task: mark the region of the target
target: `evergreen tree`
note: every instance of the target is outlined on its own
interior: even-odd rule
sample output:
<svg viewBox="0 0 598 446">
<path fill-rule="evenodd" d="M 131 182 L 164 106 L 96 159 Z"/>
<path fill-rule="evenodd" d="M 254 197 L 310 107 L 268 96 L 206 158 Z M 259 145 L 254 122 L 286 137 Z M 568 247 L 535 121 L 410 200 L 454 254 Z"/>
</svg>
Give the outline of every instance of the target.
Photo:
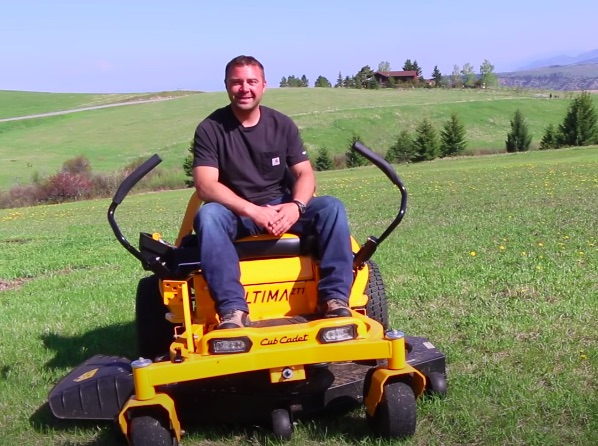
<svg viewBox="0 0 598 446">
<path fill-rule="evenodd" d="M 279 87 L 283 88 L 284 87 L 288 87 L 289 85 L 286 77 L 283 76 L 280 82 Z"/>
<path fill-rule="evenodd" d="M 403 66 L 403 71 L 412 71 L 414 70 L 413 65 L 410 59 L 406 59 L 406 60 Z"/>
<path fill-rule="evenodd" d="M 390 147 L 385 156 L 385 159 L 390 163 L 405 163 L 411 161 L 415 154 L 415 149 L 413 139 L 413 137 L 407 129 L 403 129 L 399 134 L 394 144 Z"/>
<path fill-rule="evenodd" d="M 444 125 L 440 135 L 441 142 L 440 143 L 440 152 L 443 157 L 459 155 L 463 153 L 467 145 L 466 137 L 466 131 L 464 126 L 460 121 L 457 113 L 452 113 L 450 118 Z"/>
<path fill-rule="evenodd" d="M 349 168 L 364 166 L 368 164 L 368 160 L 360 154 L 352 149 L 354 143 L 363 141 L 359 136 L 354 134 L 351 139 L 349 145 L 348 150 L 345 154 L 346 165 L 348 169 Z"/>
<path fill-rule="evenodd" d="M 334 86 L 334 88 L 343 88 L 343 78 L 341 72 L 339 71 L 338 77 L 336 82 Z"/>
<path fill-rule="evenodd" d="M 441 86 L 442 76 L 441 72 L 440 71 L 437 66 L 436 64 L 435 66 L 432 75 L 432 80 L 433 78 L 435 85 L 433 85 L 437 88 Z"/>
<path fill-rule="evenodd" d="M 315 170 L 319 171 L 323 171 L 332 170 L 334 166 L 332 158 L 326 147 L 321 147 L 318 151 L 317 156 L 314 163 Z"/>
<path fill-rule="evenodd" d="M 418 78 L 422 78 L 422 70 L 419 66 L 416 60 L 414 60 L 412 66 L 412 70 L 415 71 L 416 71 L 417 75 Z"/>
<path fill-rule="evenodd" d="M 329 88 L 332 86 L 330 82 L 326 77 L 320 76 L 315 80 L 314 87 L 318 87 Z"/>
<path fill-rule="evenodd" d="M 540 143 L 540 150 L 544 150 L 555 149 L 559 148 L 560 144 L 559 139 L 559 134 L 557 129 L 554 124 L 550 123 L 545 129 L 544 134 Z"/>
<path fill-rule="evenodd" d="M 194 187 L 193 174 L 193 168 L 194 146 L 194 140 L 192 139 L 188 148 L 188 154 L 185 159 L 183 165 L 183 170 L 187 178 L 185 180 L 185 185 L 188 187 Z"/>
<path fill-rule="evenodd" d="M 300 82 L 300 87 L 309 87 L 309 82 L 308 78 L 304 75 L 302 75 Z"/>
<path fill-rule="evenodd" d="M 432 160 L 437 157 L 438 149 L 438 136 L 436 131 L 428 119 L 424 118 L 415 129 L 416 135 L 414 139 L 414 154 L 413 161 L 421 161 Z"/>
<path fill-rule="evenodd" d="M 595 143 L 598 143 L 598 132 L 597 123 L 598 119 L 592 99 L 589 93 L 584 91 L 581 95 L 573 99 L 569 105 L 566 115 L 563 122 L 559 127 L 562 145 L 569 146 L 583 146 Z"/>
<path fill-rule="evenodd" d="M 532 137 L 529 133 L 527 124 L 520 110 L 517 109 L 510 123 L 511 129 L 507 136 L 506 145 L 506 149 L 508 153 L 528 151 L 531 143 Z"/>
</svg>

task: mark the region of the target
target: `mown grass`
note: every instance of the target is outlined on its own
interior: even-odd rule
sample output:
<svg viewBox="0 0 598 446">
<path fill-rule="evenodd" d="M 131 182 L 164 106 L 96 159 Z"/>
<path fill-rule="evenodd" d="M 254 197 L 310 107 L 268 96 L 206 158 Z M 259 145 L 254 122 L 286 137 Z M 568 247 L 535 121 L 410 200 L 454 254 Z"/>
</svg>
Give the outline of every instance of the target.
<svg viewBox="0 0 598 446">
<path fill-rule="evenodd" d="M 398 167 L 410 196 L 406 219 L 374 255 L 385 279 L 393 326 L 411 335 L 426 336 L 448 356 L 449 395 L 445 400 L 421 400 L 418 404 L 418 427 L 415 437 L 399 443 L 407 445 L 594 445 L 598 442 L 598 337 L 598 147 L 438 161 Z M 48 391 L 64 374 L 95 353 L 131 356 L 134 350 L 133 321 L 134 292 L 138 279 L 144 274 L 139 265 L 115 240 L 105 219 L 108 200 L 0 211 L 0 282 L 5 289 L 0 294 L 0 444 L 55 445 L 106 445 L 125 444 L 109 423 L 55 421 L 45 405 Z M 369 167 L 318 174 L 318 193 L 338 195 L 346 203 L 354 235 L 360 240 L 380 233 L 396 213 L 398 193 L 376 169 Z M 116 213 L 126 235 L 135 242 L 139 230 L 162 232 L 167 239 L 174 240 L 190 190 L 128 196 Z M 291 444 L 371 445 L 385 444 L 370 434 L 360 410 L 349 413 L 299 421 Z M 267 430 L 253 426 L 188 425 L 184 445 L 275 444 Z"/>
<path fill-rule="evenodd" d="M 151 93 L 92 94 L 72 93 L 51 93 L 5 90 L 0 90 L 0 119 L 17 117 L 69 110 L 97 106 L 133 101 L 145 100 L 160 97 L 169 97 L 185 95 L 192 93 L 182 91 Z"/>
<path fill-rule="evenodd" d="M 470 152 L 482 150 L 502 151 L 509 128 L 509 122 L 517 108 L 521 109 L 537 146 L 548 123 L 558 124 L 562 121 L 569 102 L 567 98 L 551 99 L 538 97 L 537 93 L 513 90 L 379 90 L 313 89 L 271 89 L 264 96 L 264 104 L 288 113 L 299 126 L 307 147 L 314 157 L 317 149 L 324 146 L 333 154 L 345 153 L 353 134 L 359 135 L 365 143 L 384 154 L 394 142 L 402 128 L 413 129 L 424 117 L 430 119 L 439 131 L 452 112 L 458 112 L 466 128 Z M 0 123 L 0 188 L 7 189 L 15 185 L 29 183 L 34 172 L 43 176 L 54 174 L 67 159 L 81 155 L 89 159 L 95 172 L 110 172 L 128 164 L 140 155 L 149 155 L 156 152 L 165 156 L 164 168 L 181 168 L 197 123 L 215 109 L 229 103 L 225 92 L 187 96 L 168 101 L 105 109 L 29 120 Z"/>
</svg>

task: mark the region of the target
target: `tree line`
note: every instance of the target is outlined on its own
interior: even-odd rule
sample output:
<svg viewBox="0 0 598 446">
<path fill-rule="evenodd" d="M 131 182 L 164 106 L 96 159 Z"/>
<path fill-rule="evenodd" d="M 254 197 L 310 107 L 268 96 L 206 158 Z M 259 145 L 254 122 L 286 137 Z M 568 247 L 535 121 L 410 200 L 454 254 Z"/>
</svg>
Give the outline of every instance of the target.
<svg viewBox="0 0 598 446">
<path fill-rule="evenodd" d="M 413 133 L 405 129 L 398 134 L 394 143 L 389 147 L 384 156 L 389 163 L 402 163 L 417 162 L 462 155 L 465 151 L 467 146 L 466 130 L 457 113 L 452 113 L 439 132 L 426 117 L 417 125 Z M 573 98 L 563 119 L 562 123 L 557 126 L 553 124 L 548 125 L 540 143 L 540 150 L 556 149 L 564 147 L 583 146 L 598 144 L 598 116 L 589 92 L 583 92 L 577 97 Z M 366 165 L 369 161 L 350 149 L 355 141 L 365 142 L 357 135 L 353 135 L 341 162 L 337 159 L 333 159 L 325 146 L 319 149 L 314 160 L 314 168 L 319 171 L 330 170 L 340 167 L 355 167 Z M 510 128 L 505 141 L 505 148 L 508 153 L 529 151 L 532 139 L 526 120 L 518 108 L 510 121 Z"/>
<path fill-rule="evenodd" d="M 494 71 L 495 67 L 486 58 L 481 65 L 477 74 L 472 64 L 467 63 L 462 66 L 454 65 L 451 74 L 443 75 L 436 64 L 428 80 L 423 77 L 421 68 L 416 60 L 406 59 L 401 71 L 413 71 L 417 72 L 416 79 L 407 81 L 397 81 L 391 76 L 383 85 L 374 76 L 375 71 L 368 65 L 361 68 L 356 74 L 343 76 L 340 70 L 334 86 L 325 76 L 319 75 L 313 84 L 314 87 L 327 88 L 343 88 L 366 89 L 409 87 L 448 88 L 484 88 L 498 85 L 498 79 Z M 278 87 L 309 87 L 310 83 L 308 78 L 304 74 L 300 77 L 292 75 L 282 77 Z M 381 61 L 378 65 L 377 72 L 391 72 L 392 68 L 388 61 Z"/>
</svg>

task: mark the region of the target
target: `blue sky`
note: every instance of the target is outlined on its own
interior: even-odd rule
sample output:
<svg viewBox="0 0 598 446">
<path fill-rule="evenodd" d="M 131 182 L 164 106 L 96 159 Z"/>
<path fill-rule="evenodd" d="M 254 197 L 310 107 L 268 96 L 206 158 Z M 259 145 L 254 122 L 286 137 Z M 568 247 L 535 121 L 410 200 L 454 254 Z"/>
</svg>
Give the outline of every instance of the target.
<svg viewBox="0 0 598 446">
<path fill-rule="evenodd" d="M 0 0 L 0 89 L 61 92 L 139 92 L 184 89 L 211 91 L 223 91 L 223 69 L 227 61 L 239 54 L 253 55 L 262 61 L 271 87 L 277 87 L 282 76 L 306 74 L 311 85 L 320 74 L 334 83 L 339 73 L 353 75 L 366 65 L 376 70 L 380 61 L 388 61 L 393 69 L 400 70 L 407 58 L 417 61 L 427 78 L 436 64 L 443 74 L 450 74 L 454 65 L 471 64 L 477 72 L 485 58 L 493 64 L 496 72 L 513 70 L 541 58 L 560 54 L 575 55 L 598 48 L 598 36 L 595 32 L 598 2 L 590 0 L 504 0 L 497 2 L 450 0 L 430 0 L 423 2 L 328 0 L 273 1 L 205 0 L 154 1 L 122 0 L 118 1 Z"/>
</svg>

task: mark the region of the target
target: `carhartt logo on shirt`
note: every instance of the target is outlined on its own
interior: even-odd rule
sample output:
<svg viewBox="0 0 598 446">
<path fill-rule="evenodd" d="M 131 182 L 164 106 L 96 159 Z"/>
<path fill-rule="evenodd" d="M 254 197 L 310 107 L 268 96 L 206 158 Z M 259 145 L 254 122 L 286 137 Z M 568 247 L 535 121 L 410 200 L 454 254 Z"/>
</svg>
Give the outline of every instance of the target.
<svg viewBox="0 0 598 446">
<path fill-rule="evenodd" d="M 276 166 L 280 165 L 280 158 L 278 157 L 272 159 L 272 166 Z"/>
</svg>

